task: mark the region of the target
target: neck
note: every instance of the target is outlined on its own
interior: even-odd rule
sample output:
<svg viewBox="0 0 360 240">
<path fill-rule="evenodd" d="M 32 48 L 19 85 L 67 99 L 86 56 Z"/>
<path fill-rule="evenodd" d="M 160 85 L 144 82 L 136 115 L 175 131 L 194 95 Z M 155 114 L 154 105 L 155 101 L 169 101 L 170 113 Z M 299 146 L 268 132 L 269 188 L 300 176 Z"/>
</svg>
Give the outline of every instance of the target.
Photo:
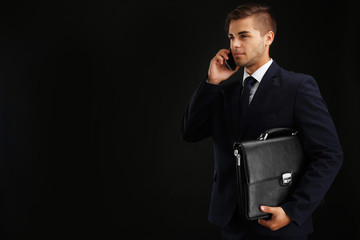
<svg viewBox="0 0 360 240">
<path fill-rule="evenodd" d="M 267 55 L 258 60 L 255 64 L 248 66 L 246 66 L 245 70 L 251 75 L 258 69 L 265 64 L 271 59 L 268 53 Z"/>
</svg>

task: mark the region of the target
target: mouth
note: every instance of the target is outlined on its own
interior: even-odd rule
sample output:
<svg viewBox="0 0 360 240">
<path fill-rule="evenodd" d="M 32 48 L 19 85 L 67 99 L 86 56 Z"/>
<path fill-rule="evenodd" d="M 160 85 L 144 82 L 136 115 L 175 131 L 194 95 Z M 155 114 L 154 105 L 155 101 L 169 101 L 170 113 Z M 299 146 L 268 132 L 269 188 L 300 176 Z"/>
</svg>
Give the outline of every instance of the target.
<svg viewBox="0 0 360 240">
<path fill-rule="evenodd" d="M 237 57 L 245 55 L 245 53 L 241 53 L 237 52 L 238 53 L 233 53 L 233 57 Z"/>
</svg>

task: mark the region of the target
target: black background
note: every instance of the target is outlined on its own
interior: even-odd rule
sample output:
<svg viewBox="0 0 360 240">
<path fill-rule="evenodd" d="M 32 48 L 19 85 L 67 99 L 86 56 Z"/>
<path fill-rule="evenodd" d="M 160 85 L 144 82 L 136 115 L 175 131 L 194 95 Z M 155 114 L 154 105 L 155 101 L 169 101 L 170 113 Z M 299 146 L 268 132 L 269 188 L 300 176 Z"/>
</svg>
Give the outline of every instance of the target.
<svg viewBox="0 0 360 240">
<path fill-rule="evenodd" d="M 1 239 L 83 239 L 93 237 L 100 239 L 219 239 L 219 230 L 207 221 L 213 170 L 213 157 L 211 138 L 197 143 L 184 143 L 178 133 L 182 114 L 192 93 L 207 71 L 209 62 L 219 49 L 229 47 L 223 23 L 227 14 L 242 1 L 83 1 L 50 1 L 43 3 L 17 1 L 0 5 L 0 221 Z M 359 120 L 358 38 L 359 34 L 356 5 L 345 2 L 266 1 L 273 8 L 278 20 L 278 32 L 270 52 L 272 58 L 285 69 L 309 74 L 315 77 L 335 122 L 345 155 L 344 165 L 325 199 L 325 205 L 314 212 L 315 231 L 310 239 L 339 239 L 345 235 L 355 239 L 360 237 L 358 215 L 359 189 L 358 170 Z"/>
</svg>

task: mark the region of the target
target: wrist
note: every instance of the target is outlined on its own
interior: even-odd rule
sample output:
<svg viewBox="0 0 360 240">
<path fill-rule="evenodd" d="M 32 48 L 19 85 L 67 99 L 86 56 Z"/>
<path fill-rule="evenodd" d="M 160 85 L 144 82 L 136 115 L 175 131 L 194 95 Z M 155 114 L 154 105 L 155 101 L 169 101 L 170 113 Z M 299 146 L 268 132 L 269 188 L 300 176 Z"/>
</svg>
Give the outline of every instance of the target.
<svg viewBox="0 0 360 240">
<path fill-rule="evenodd" d="M 210 78 L 207 78 L 206 81 L 211 84 L 215 85 L 219 85 L 222 81 L 216 81 Z"/>
</svg>

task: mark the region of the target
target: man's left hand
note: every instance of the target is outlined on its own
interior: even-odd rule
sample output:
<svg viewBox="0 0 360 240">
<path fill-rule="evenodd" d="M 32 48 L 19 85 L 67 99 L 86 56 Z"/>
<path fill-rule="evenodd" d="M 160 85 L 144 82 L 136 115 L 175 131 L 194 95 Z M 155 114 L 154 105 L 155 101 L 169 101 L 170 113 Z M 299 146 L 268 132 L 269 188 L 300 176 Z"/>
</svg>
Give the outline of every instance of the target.
<svg viewBox="0 0 360 240">
<path fill-rule="evenodd" d="M 263 219 L 259 219 L 258 222 L 260 224 L 264 226 L 269 228 L 270 230 L 275 231 L 287 225 L 292 221 L 291 219 L 285 212 L 281 207 L 277 207 L 261 206 L 260 209 L 261 211 L 272 214 L 271 219 L 267 220 Z"/>
</svg>

